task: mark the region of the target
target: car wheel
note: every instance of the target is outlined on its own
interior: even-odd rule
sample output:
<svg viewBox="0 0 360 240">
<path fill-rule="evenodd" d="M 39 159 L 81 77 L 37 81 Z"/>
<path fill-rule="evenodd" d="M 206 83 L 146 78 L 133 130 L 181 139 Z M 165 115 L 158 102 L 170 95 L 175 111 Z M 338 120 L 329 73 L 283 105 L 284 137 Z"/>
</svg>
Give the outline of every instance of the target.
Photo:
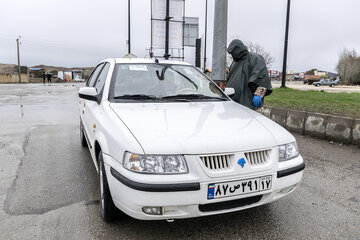
<svg viewBox="0 0 360 240">
<path fill-rule="evenodd" d="M 334 87 L 336 85 L 332 84 L 331 83 L 330 87 Z"/>
<path fill-rule="evenodd" d="M 317 84 L 314 86 L 318 87 L 321 85 Z"/>
<path fill-rule="evenodd" d="M 82 147 L 86 147 L 87 146 L 87 142 L 85 136 L 83 126 L 81 122 L 80 123 L 80 142 Z"/>
<path fill-rule="evenodd" d="M 105 170 L 102 154 L 101 150 L 98 157 L 99 161 L 99 173 L 100 193 L 100 214 L 102 219 L 106 222 L 110 222 L 114 220 L 116 211 L 116 207 L 113 202 L 109 188 Z"/>
</svg>

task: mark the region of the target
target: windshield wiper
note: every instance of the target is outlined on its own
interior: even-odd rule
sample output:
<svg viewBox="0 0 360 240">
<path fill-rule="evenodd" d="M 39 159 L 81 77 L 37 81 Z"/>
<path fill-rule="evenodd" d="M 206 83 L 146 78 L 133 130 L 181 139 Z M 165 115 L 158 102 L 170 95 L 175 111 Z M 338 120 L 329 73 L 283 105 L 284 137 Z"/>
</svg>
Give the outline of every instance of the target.
<svg viewBox="0 0 360 240">
<path fill-rule="evenodd" d="M 198 88 L 197 84 L 193 81 L 187 76 L 179 71 L 174 69 L 175 68 L 169 67 L 174 71 L 178 73 L 178 74 L 182 76 L 194 86 L 197 91 L 198 89 Z"/>
<path fill-rule="evenodd" d="M 223 100 L 228 100 L 227 98 L 221 97 L 209 96 L 201 94 L 179 94 L 177 95 L 172 95 L 163 97 L 160 99 L 206 99 Z"/>
<path fill-rule="evenodd" d="M 199 88 L 197 84 L 187 76 L 179 71 L 175 69 L 170 65 L 165 65 L 162 69 L 160 74 L 158 70 L 156 70 L 156 74 L 158 79 L 161 81 L 163 81 L 165 78 L 165 73 L 167 69 L 171 69 L 183 77 L 188 81 L 194 86 L 197 91 L 198 89 Z"/>
<path fill-rule="evenodd" d="M 157 97 L 153 95 L 138 94 L 134 94 L 132 95 L 127 95 L 115 96 L 114 99 L 123 99 L 140 100 L 158 100 L 158 98 Z"/>
</svg>

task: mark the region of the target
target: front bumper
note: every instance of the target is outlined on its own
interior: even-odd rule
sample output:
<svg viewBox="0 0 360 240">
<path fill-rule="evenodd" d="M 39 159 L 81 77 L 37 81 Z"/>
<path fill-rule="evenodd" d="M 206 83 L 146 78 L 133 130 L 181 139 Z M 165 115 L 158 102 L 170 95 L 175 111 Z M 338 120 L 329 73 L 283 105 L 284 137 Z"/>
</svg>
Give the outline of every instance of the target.
<svg viewBox="0 0 360 240">
<path fill-rule="evenodd" d="M 302 178 L 304 166 L 302 157 L 300 156 L 290 161 L 279 163 L 277 171 L 272 171 L 261 173 L 257 176 L 272 175 L 272 186 L 269 190 L 247 194 L 234 196 L 218 199 L 207 199 L 208 185 L 217 182 L 223 182 L 225 179 L 210 179 L 198 178 L 196 174 L 179 175 L 165 176 L 167 181 L 153 183 L 146 181 L 133 180 L 134 176 L 144 177 L 144 174 L 133 173 L 130 179 L 128 170 L 124 169 L 121 164 L 108 155 L 104 155 L 105 168 L 112 197 L 116 206 L 125 213 L 134 218 L 144 220 L 176 219 L 197 217 L 224 213 L 236 211 L 262 205 L 276 200 L 287 195 L 293 191 Z M 163 215 L 149 215 L 144 213 L 142 207 L 162 207 L 163 211 Z M 246 178 L 242 176 L 232 176 L 231 178 L 227 178 L 226 181 L 234 181 Z"/>
</svg>

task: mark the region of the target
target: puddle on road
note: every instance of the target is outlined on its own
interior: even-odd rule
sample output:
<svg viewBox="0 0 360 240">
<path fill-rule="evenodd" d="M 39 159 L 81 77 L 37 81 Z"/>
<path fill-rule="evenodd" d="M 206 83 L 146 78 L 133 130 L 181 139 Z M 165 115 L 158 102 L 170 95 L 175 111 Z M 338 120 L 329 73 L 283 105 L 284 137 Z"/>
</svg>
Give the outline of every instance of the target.
<svg viewBox="0 0 360 240">
<path fill-rule="evenodd" d="M 7 213 L 15 215 L 28 214 L 41 214 L 55 209 L 91 199 L 97 199 L 98 195 L 98 177 L 89 152 L 87 148 L 81 147 L 78 134 L 80 128 L 76 125 L 52 125 L 50 126 L 42 126 L 32 129 L 29 135 L 27 144 L 25 144 L 25 154 L 21 161 L 17 171 L 17 175 L 12 185 L 8 190 L 4 204 L 4 209 Z M 94 201 L 89 201 L 87 205 L 96 205 L 96 200 Z"/>
<path fill-rule="evenodd" d="M 4 123 L 8 123 L 25 122 L 34 124 L 38 125 L 47 124 L 74 124 L 78 123 L 78 103 L 60 103 L 55 104 L 51 103 L 50 104 L 24 105 L 25 104 L 14 105 L 0 106 L 0 122 Z"/>
</svg>

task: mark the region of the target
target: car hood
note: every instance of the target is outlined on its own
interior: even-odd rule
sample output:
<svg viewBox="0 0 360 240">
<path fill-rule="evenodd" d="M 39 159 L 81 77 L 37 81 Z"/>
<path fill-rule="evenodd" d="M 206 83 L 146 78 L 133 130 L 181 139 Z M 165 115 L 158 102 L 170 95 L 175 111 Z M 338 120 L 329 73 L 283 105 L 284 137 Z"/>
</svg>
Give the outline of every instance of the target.
<svg viewBox="0 0 360 240">
<path fill-rule="evenodd" d="M 224 102 L 158 103 L 110 103 L 110 107 L 121 120 L 126 125 L 143 149 L 145 154 L 199 154 L 220 153 L 252 150 L 257 149 L 271 148 L 277 144 L 276 139 L 269 129 L 262 124 L 260 118 L 251 110 L 231 101 Z M 280 126 L 272 127 L 275 132 L 277 128 L 282 129 Z"/>
</svg>

